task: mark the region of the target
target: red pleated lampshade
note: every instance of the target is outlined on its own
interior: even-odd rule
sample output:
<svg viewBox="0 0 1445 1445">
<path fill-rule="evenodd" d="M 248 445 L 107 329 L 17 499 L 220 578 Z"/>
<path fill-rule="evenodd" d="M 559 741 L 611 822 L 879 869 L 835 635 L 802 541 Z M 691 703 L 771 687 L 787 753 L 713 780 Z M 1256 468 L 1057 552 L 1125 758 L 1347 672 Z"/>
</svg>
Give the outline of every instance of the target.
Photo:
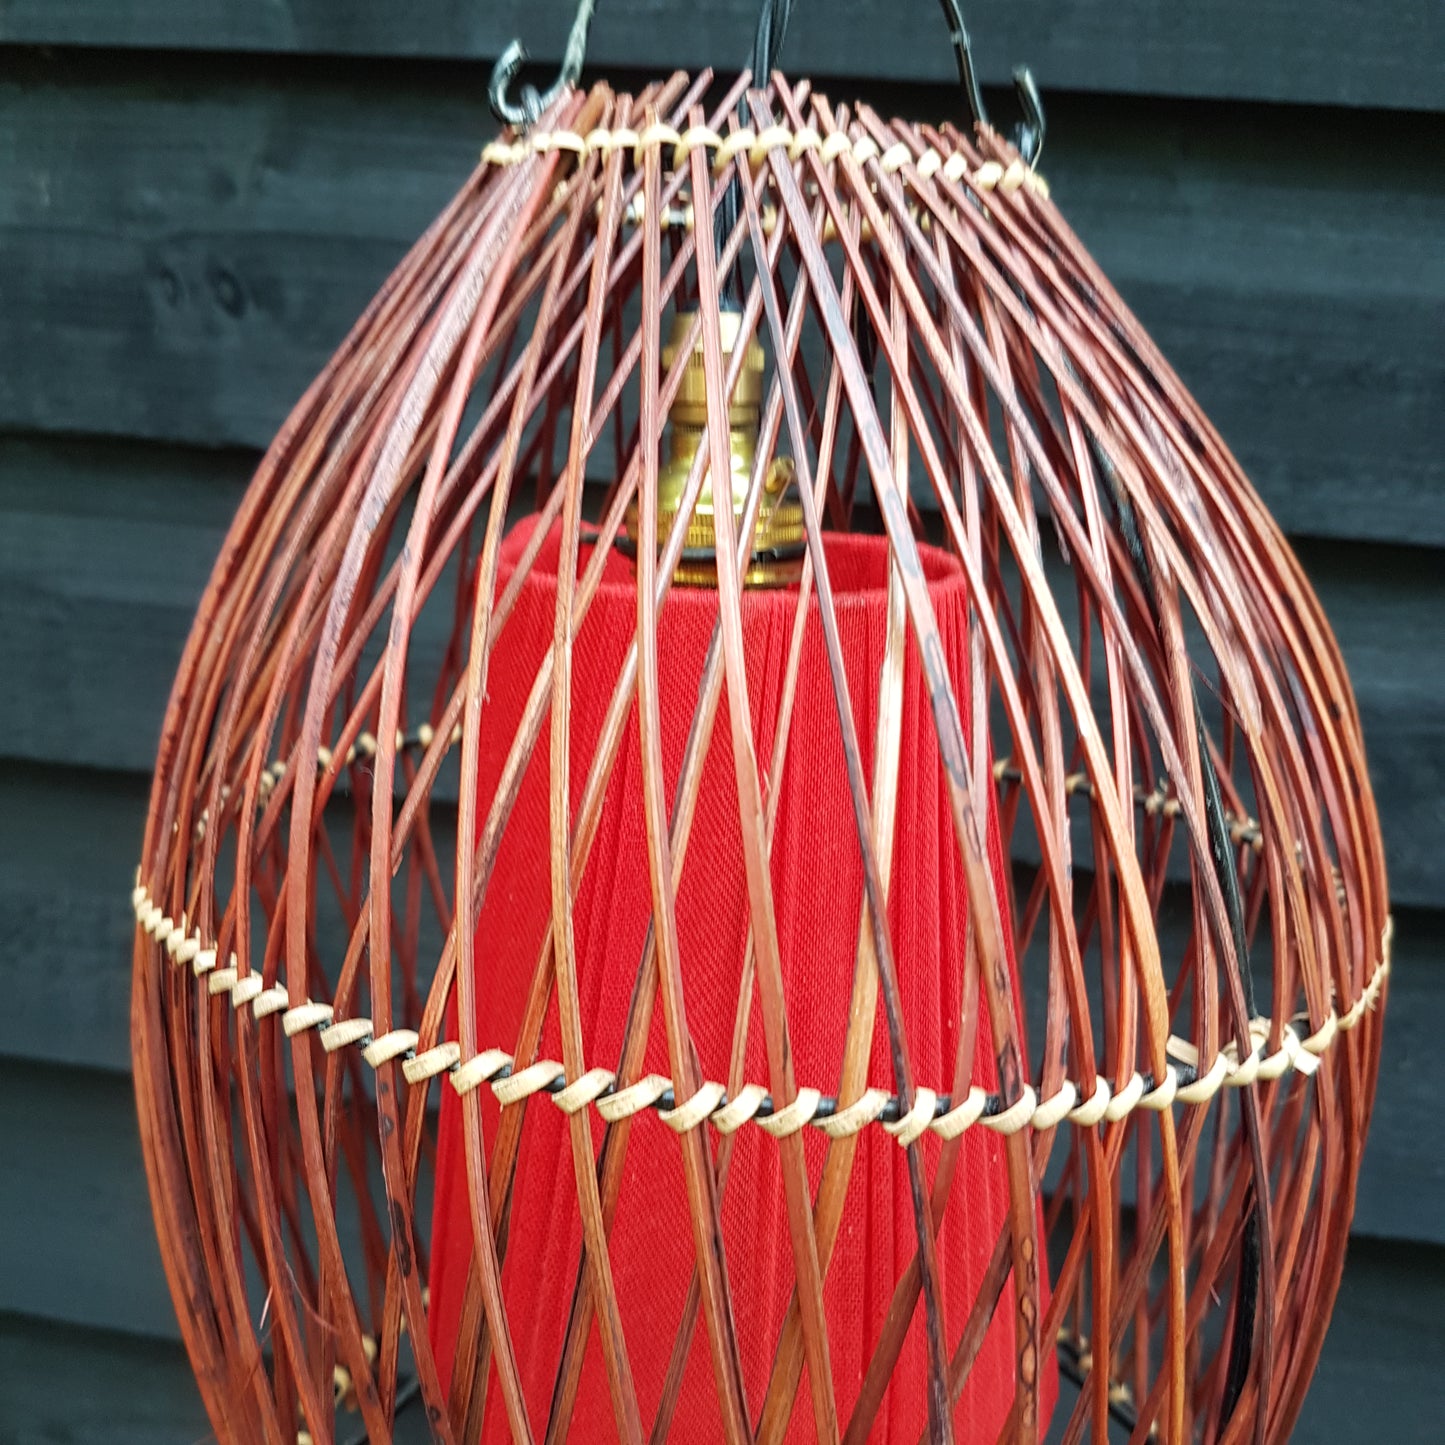
<svg viewBox="0 0 1445 1445">
<path fill-rule="evenodd" d="M 1354 700 L 1335 642 L 1295 558 L 1219 437 L 1061 218 L 1040 175 L 995 131 L 894 122 L 776 78 L 764 87 L 677 76 L 631 94 L 567 91 L 525 132 L 505 135 L 392 276 L 275 439 L 218 556 L 169 699 L 137 882 L 132 1024 L 138 1109 L 161 1251 L 199 1388 L 220 1441 L 702 1441 L 1287 1440 L 1337 1291 L 1378 1064 L 1390 934 L 1382 851 Z"/>
<path fill-rule="evenodd" d="M 892 1083 L 887 1028 L 873 989 L 854 990 L 865 892 L 842 736 L 815 594 L 801 611 L 798 587 L 747 590 L 741 616 L 754 752 L 770 781 L 770 874 L 782 988 L 799 1006 L 788 1022 L 794 1073 L 847 1102 Z M 828 536 L 824 549 L 861 766 L 894 815 L 879 822 L 901 1007 L 917 1076 L 961 1091 L 997 1088 L 994 1054 L 969 938 L 968 903 L 917 646 L 899 631 L 889 656 L 888 543 L 876 536 Z M 701 758 L 689 830 L 677 843 L 677 949 L 697 1070 L 732 1093 L 769 1076 L 732 748 L 718 731 Z M 612 1201 L 608 1254 L 622 1327 L 629 1338 L 676 1343 L 634 1356 L 634 1379 L 644 1419 L 669 1411 L 678 1440 L 722 1439 L 706 1339 L 685 1307 L 696 1262 L 691 1234 L 657 1226 L 687 1216 L 686 1186 L 675 1138 L 656 1126 L 635 1129 Z M 573 904 L 571 940 L 587 1057 L 667 1078 L 669 1045 L 655 992 L 638 988 L 638 960 L 650 956 L 652 913 L 637 703 L 630 706 Z M 544 741 L 528 763 L 494 862 L 477 931 L 475 1005 L 485 1035 L 519 1057 L 555 1059 L 563 1053 L 556 1004 L 526 1030 L 527 1003 L 551 951 L 550 753 Z M 551 1111 L 524 1133 L 515 1165 L 502 1284 L 532 1413 L 545 1417 L 563 1364 L 583 1243 L 580 1216 L 555 1204 L 576 1191 L 566 1117 Z M 818 1248 L 830 1260 L 823 1305 L 838 1409 L 851 1414 L 914 1239 L 906 1158 L 884 1131 L 858 1136 L 846 1201 Z M 760 1129 L 719 1137 L 721 1224 L 747 1398 L 764 1401 L 795 1284 L 778 1147 Z M 559 529 L 529 517 L 507 536 L 497 585 L 506 592 L 520 560 L 545 531 L 489 664 L 489 732 L 478 770 L 479 817 L 491 808 L 556 623 Z M 614 553 L 575 641 L 569 731 L 572 816 L 576 816 L 636 630 L 636 569 Z M 938 1232 L 944 1310 L 965 1318 L 1008 1216 L 1008 1182 L 1001 1139 L 982 1130 L 968 1134 L 956 1164 L 958 1197 Z M 663 613 L 657 638 L 666 796 L 677 798 L 719 608 L 715 589 L 680 588 Z M 444 1375 L 453 1363 L 471 1248 L 458 1100 L 443 1098 L 433 1232 L 432 1337 Z M 1003 1311 L 992 1323 L 957 1412 L 964 1439 L 996 1439 L 1014 1401 L 1015 1343 L 1012 1319 Z M 921 1315 L 904 1339 L 872 1439 L 915 1441 L 926 1427 L 927 1363 Z M 961 570 L 944 552 L 923 548 L 922 562 L 950 674 L 967 679 L 968 604 Z M 571 1433 L 583 1441 L 615 1438 L 613 1407 L 596 1332 L 584 1328 L 577 1354 Z M 808 1195 L 816 1196 L 830 1143 L 815 1130 L 804 1141 Z M 989 821 L 989 866 L 1001 900 L 1009 897 L 995 812 Z M 805 1390 L 792 1400 L 790 1440 L 815 1438 Z M 483 1439 L 507 1439 L 506 1415 L 494 1394 Z M 962 1053 L 973 1067 L 959 1080 L 960 1030 L 978 1030 Z M 487 1099 L 483 1132 L 496 1136 L 499 1108 Z M 849 1029 L 861 1042 L 849 1087 Z M 593 1144 L 602 1148 L 604 1121 L 592 1117 Z M 885 707 L 883 752 L 874 746 Z"/>
</svg>

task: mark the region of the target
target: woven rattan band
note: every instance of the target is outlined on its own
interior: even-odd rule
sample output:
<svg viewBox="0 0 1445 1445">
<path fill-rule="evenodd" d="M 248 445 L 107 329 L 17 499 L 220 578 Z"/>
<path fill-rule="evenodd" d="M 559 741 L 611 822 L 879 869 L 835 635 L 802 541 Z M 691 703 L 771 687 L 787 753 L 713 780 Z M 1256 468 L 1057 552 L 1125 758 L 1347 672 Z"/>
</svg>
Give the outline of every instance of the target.
<svg viewBox="0 0 1445 1445">
<path fill-rule="evenodd" d="M 336 1019 L 332 1005 L 306 1000 L 293 1004 L 285 987 L 239 971 L 235 957 L 223 968 L 199 932 L 163 913 L 137 873 L 132 901 L 138 925 L 166 950 L 175 966 L 189 965 L 210 996 L 228 995 L 235 1011 L 249 1005 L 256 1020 L 278 1015 L 288 1038 L 314 1029 L 326 1052 L 354 1046 L 373 1070 L 398 1061 L 407 1083 L 424 1085 L 445 1072 L 460 1095 L 488 1083 L 503 1106 L 543 1093 L 568 1115 L 591 1105 L 610 1124 L 650 1109 L 679 1134 L 710 1122 L 720 1133 L 731 1133 L 749 1121 L 779 1139 L 810 1125 L 833 1138 L 847 1137 L 876 1122 L 906 1147 L 927 1131 L 949 1140 L 978 1123 L 1002 1135 L 1054 1128 L 1066 1120 L 1084 1128 L 1119 1121 L 1138 1108 L 1160 1111 L 1176 1103 L 1203 1105 L 1222 1089 L 1276 1080 L 1289 1071 L 1312 1076 L 1325 1052 L 1375 1005 L 1390 970 L 1390 926 L 1381 939 L 1381 958 L 1363 991 L 1344 1015 L 1331 1008 L 1320 1027 L 1302 1039 L 1289 1023 L 1279 1029 L 1279 1046 L 1267 1055 L 1261 1051 L 1275 1029 L 1269 1018 L 1250 1022 L 1251 1051 L 1241 1060 L 1237 1045 L 1229 1045 L 1203 1070 L 1195 1046 L 1171 1037 L 1168 1052 L 1173 1059 L 1160 1080 L 1137 1072 L 1117 1087 L 1099 1076 L 1088 1091 L 1067 1080 L 1046 1100 L 1027 1084 L 1013 1101 L 974 1086 L 962 1100 L 920 1086 L 906 1110 L 898 1096 L 872 1087 L 847 1105 L 812 1088 L 800 1088 L 791 1104 L 777 1106 L 762 1085 L 746 1084 L 732 1096 L 721 1083 L 705 1082 L 691 1097 L 678 1101 L 670 1079 L 654 1073 L 620 1087 L 613 1071 L 596 1067 L 569 1082 L 561 1063 L 543 1059 L 518 1070 L 512 1054 L 491 1047 L 464 1061 L 458 1043 L 442 1042 L 419 1052 L 419 1034 L 406 1028 L 375 1036 L 370 1018 Z"/>
<path fill-rule="evenodd" d="M 939 174 L 952 183 L 966 180 L 980 190 L 1012 192 L 1025 188 L 1047 198 L 1048 182 L 1017 158 L 1007 165 L 988 159 L 974 168 L 963 154 L 927 147 L 917 152 L 901 141 L 884 150 L 869 135 L 850 137 L 838 131 L 825 137 L 809 127 L 795 131 L 782 126 L 772 126 L 759 133 L 743 126 L 724 135 L 702 125 L 680 132 L 666 124 L 655 124 L 639 132 L 626 128 L 614 130 L 595 129 L 584 135 L 569 131 L 537 131 L 514 141 L 493 140 L 480 154 L 484 165 L 512 166 L 539 154 L 564 152 L 583 157 L 619 150 L 630 153 L 636 165 L 648 149 L 669 148 L 673 169 L 681 168 L 694 150 L 701 148 L 714 151 L 713 170 L 717 173 L 742 156 L 756 169 L 773 151 L 784 150 L 792 161 L 811 151 L 829 165 L 846 154 L 860 165 L 875 159 L 884 173 L 895 174 L 910 166 L 922 180 Z"/>
</svg>

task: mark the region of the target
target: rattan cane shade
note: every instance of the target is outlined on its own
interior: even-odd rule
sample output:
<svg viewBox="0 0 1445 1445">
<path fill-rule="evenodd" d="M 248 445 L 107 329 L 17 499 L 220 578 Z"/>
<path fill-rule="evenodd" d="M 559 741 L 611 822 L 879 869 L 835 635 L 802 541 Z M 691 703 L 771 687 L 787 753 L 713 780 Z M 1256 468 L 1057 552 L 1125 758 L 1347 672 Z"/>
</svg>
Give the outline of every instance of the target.
<svg viewBox="0 0 1445 1445">
<path fill-rule="evenodd" d="M 764 91 L 677 76 L 632 98 L 601 87 L 564 97 L 526 137 L 504 137 L 399 267 L 280 431 L 250 487 L 209 582 L 169 701 L 135 895 L 134 1070 L 153 1204 L 172 1295 L 214 1430 L 227 1442 L 391 1436 L 415 1415 L 446 1441 L 470 1437 L 484 1391 L 500 1392 L 517 1439 L 565 1434 L 568 1392 L 540 1419 L 520 1399 L 504 1289 L 507 1181 L 529 1118 L 556 1105 L 607 1124 L 608 1151 L 567 1200 L 593 1244 L 606 1239 L 629 1131 L 672 1129 L 699 1208 L 711 1209 L 732 1130 L 767 1129 L 784 1155 L 818 1131 L 836 1162 L 791 1234 L 802 1294 L 826 1267 L 828 1222 L 860 1133 L 888 1129 L 909 1155 L 921 1260 L 898 1274 L 899 1318 L 847 1407 L 815 1396 L 808 1413 L 820 1435 L 865 1440 L 900 1332 L 920 1315 L 934 1366 L 929 1430 L 942 1439 L 973 1347 L 996 1309 L 1013 1317 L 1020 1368 L 1006 1439 L 1040 1432 L 1038 1351 L 1057 1349 L 1068 1378 L 1051 1426 L 1063 1438 L 1286 1439 L 1315 1365 L 1339 1279 L 1376 1074 L 1389 933 L 1383 859 L 1355 705 L 1334 638 L 1290 549 L 1210 424 L 1065 224 L 1042 182 L 995 133 L 891 122 L 778 79 Z M 694 310 L 713 415 L 725 417 L 731 382 L 716 323 L 727 305 L 767 353 L 758 468 L 742 515 L 719 508 L 718 631 L 692 725 L 736 750 L 744 850 L 766 852 L 769 786 L 738 722 L 742 576 L 769 460 L 792 457 L 809 546 L 800 595 L 830 614 L 824 533 L 867 530 L 887 537 L 898 614 L 923 661 L 969 895 L 970 939 L 998 1061 L 997 1091 L 915 1076 L 895 1017 L 886 911 L 874 907 L 860 952 L 890 1024 L 891 1088 L 866 1090 L 843 1057 L 830 1078 L 794 1078 L 784 1045 L 796 1010 L 847 1003 L 787 997 L 756 940 L 759 995 L 776 1065 L 764 1079 L 700 1078 L 680 1037 L 672 1078 L 638 1079 L 636 1057 L 583 1057 L 584 1018 L 563 1027 L 564 1058 L 537 1060 L 536 1035 L 490 1037 L 471 1000 L 478 912 L 511 799 L 475 795 L 490 653 L 516 599 L 494 583 L 507 522 L 523 502 L 604 557 L 633 505 L 650 534 L 666 415 L 687 359 L 660 359 L 674 314 Z M 460 1094 L 475 1258 L 468 1326 L 478 1367 L 440 1378 L 427 1330 L 428 1232 L 438 1094 Z M 636 648 L 613 693 L 611 742 L 550 845 L 562 930 L 633 699 L 646 743 L 656 729 L 657 637 L 684 534 L 638 550 Z M 969 1129 L 1005 1137 L 1011 1208 L 971 1314 L 945 1315 L 930 1281 L 931 1224 L 950 1206 L 950 1162 Z M 559 591 L 557 637 L 514 745 L 519 769 L 543 736 L 564 754 L 573 639 L 597 584 L 590 568 Z M 646 794 L 662 1010 L 686 983 L 666 944 L 689 808 L 654 784 Z M 969 679 L 942 667 L 918 552 L 926 538 L 955 556 L 972 597 Z M 603 1271 L 583 1270 L 578 1328 L 623 1358 L 675 1342 L 631 1339 L 609 1322 Z M 870 898 L 887 890 L 876 827 L 884 782 L 849 771 Z M 819 1323 L 805 1296 L 778 1349 L 779 1367 L 806 1400 Z M 728 1330 L 728 1264 L 721 1250 L 701 1261 L 698 1333 Z M 537 963 L 537 1010 L 580 1008 L 562 948 Z M 719 1430 L 735 1440 L 757 1429 L 759 1411 L 718 1368 Z M 1006 901 L 986 865 L 982 820 L 990 797 L 1015 860 Z M 691 496 L 728 461 L 720 425 L 693 471 Z M 1008 927 L 1030 1017 L 1020 1017 L 1001 967 Z M 716 1233 L 717 1218 L 656 1217 L 657 1231 Z M 501 1131 L 481 1137 L 480 1091 L 503 1099 Z M 735 223 L 716 223 L 734 185 Z"/>
</svg>

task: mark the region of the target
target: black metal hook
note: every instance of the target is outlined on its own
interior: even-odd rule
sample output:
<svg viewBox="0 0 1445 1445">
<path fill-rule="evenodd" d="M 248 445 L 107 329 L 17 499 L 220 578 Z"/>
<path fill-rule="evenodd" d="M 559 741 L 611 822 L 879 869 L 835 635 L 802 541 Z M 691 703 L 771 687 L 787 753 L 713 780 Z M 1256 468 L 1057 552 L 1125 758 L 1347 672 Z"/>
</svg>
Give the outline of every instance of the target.
<svg viewBox="0 0 1445 1445">
<path fill-rule="evenodd" d="M 500 122 L 524 130 L 535 124 L 541 114 L 577 82 L 584 64 L 588 37 L 597 0 L 580 0 L 557 77 L 544 93 L 529 84 L 523 84 L 518 101 L 510 100 L 508 92 L 528 57 L 520 40 L 512 40 L 493 68 L 488 91 L 490 107 Z"/>
<path fill-rule="evenodd" d="M 1033 74 L 1027 66 L 1018 66 L 1013 71 L 1015 90 L 1023 116 L 1013 130 L 1013 141 L 1024 162 L 1031 167 L 1035 165 L 1042 151 L 1046 130 L 1042 101 Z M 990 125 L 972 55 L 971 42 L 962 12 L 961 0 L 939 0 L 948 26 L 961 84 L 974 120 L 981 125 Z"/>
<path fill-rule="evenodd" d="M 987 116 L 973 60 L 971 44 L 962 12 L 960 0 L 939 0 L 949 29 L 949 37 L 954 51 L 960 82 L 975 122 L 987 125 Z"/>
</svg>

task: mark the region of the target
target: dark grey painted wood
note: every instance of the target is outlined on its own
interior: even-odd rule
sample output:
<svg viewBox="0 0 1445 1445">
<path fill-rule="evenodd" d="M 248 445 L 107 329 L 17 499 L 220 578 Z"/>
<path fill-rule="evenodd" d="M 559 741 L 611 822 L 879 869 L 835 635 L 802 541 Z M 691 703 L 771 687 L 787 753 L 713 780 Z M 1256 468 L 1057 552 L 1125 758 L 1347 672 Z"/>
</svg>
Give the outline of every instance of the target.
<svg viewBox="0 0 1445 1445">
<path fill-rule="evenodd" d="M 1343 652 L 1360 707 L 1370 773 L 1382 819 L 1393 896 L 1398 904 L 1438 907 L 1443 901 L 1440 829 L 1445 820 L 1445 707 L 1436 690 L 1445 678 L 1445 569 L 1439 552 L 1331 544 L 1301 545 L 1299 552 Z"/>
<path fill-rule="evenodd" d="M 1373 127 L 1343 128 L 1339 113 L 1263 117 L 1212 107 L 1159 127 L 1133 108 L 1088 105 L 1069 118 L 1049 156 L 1060 208 L 1209 415 L 1285 528 L 1298 534 L 1428 542 L 1444 541 L 1439 523 L 1418 524 L 1445 496 L 1440 419 L 1445 377 L 1436 338 L 1445 333 L 1445 255 L 1430 239 L 1445 222 L 1445 191 L 1436 180 L 1410 181 L 1401 170 L 1374 171 L 1365 158 Z M 1445 127 L 1413 118 L 1408 122 L 1439 175 L 1445 174 Z"/>
<path fill-rule="evenodd" d="M 0 715 L 29 743 L 0 751 L 36 759 L 149 770 L 180 645 L 251 465 L 222 455 L 193 455 L 119 446 L 63 448 L 59 453 L 0 443 L 0 560 L 0 610 L 13 624 L 0 631 L 0 673 L 10 681 L 0 692 Z"/>
<path fill-rule="evenodd" d="M 76 1324 L 173 1337 L 176 1326 L 153 1229 L 129 1077 L 120 1074 L 0 1062 L 0 1135 L 6 1140 L 7 1162 L 0 1181 L 0 1309 Z"/>
<path fill-rule="evenodd" d="M 144 821 L 148 790 L 143 777 L 0 764 L 0 939 L 0 992 L 7 1000 L 0 1012 L 0 1054 L 113 1070 L 129 1069 L 130 954 L 134 921 L 127 904 Z"/>
<path fill-rule="evenodd" d="M 131 1132 L 129 1093 L 117 1100 L 114 1078 L 127 1069 L 131 926 L 126 896 L 143 820 L 146 789 L 140 777 L 38 769 L 0 764 L 0 854 L 15 861 L 0 876 L 0 995 L 8 1001 L 0 1016 L 0 1085 L 19 1061 L 86 1066 L 69 1075 L 68 1106 L 101 1117 L 104 1129 Z M 1368 1235 L 1445 1241 L 1445 1125 L 1438 1108 L 1437 1041 L 1445 1027 L 1445 913 L 1403 909 L 1397 916 L 1395 959 L 1377 1105 L 1357 1201 L 1357 1230 Z M 48 1151 L 55 1104 L 44 1096 L 45 1080 L 62 1077 L 45 1066 L 38 1090 L 25 1080 L 22 1103 L 11 1100 L 27 1148 Z M 85 1154 L 87 1180 L 95 1174 L 100 1199 L 133 1187 L 110 1176 L 135 1170 L 133 1153 L 117 1157 L 109 1144 L 98 1154 Z M 94 1220 L 82 1216 L 76 1229 L 93 1233 Z M 83 1216 L 90 1207 L 88 1192 L 80 1201 Z"/>
<path fill-rule="evenodd" d="M 179 1343 L 65 1326 L 17 1315 L 0 1315 L 0 1440 L 6 1445 L 194 1445 L 213 1438 L 184 1352 Z"/>
<path fill-rule="evenodd" d="M 1293 1438 L 1294 1445 L 1336 1445 L 1345 1441 L 1389 1440 L 1394 1445 L 1426 1445 L 1440 1437 L 1439 1397 L 1436 1370 L 1445 1353 L 1445 1252 L 1406 1243 L 1386 1244 L 1357 1240 L 1352 1243 L 1339 1296 L 1319 1366 Z"/>
<path fill-rule="evenodd" d="M 1391 7 L 1386 25 L 1371 0 L 1328 0 L 1306 7 L 1289 0 L 1225 0 L 1164 10 L 1146 0 L 1084 6 L 1054 0 L 972 0 L 966 10 L 984 80 L 1007 85 L 1013 63 L 1030 62 L 1046 85 L 1063 89 L 1429 108 L 1445 106 L 1445 25 L 1432 0 L 1405 0 Z M 201 0 L 11 0 L 0 9 L 0 40 L 38 43 L 491 58 L 518 34 L 539 61 L 559 58 L 574 7 L 573 0 L 508 0 L 464 6 L 433 0 L 399 6 L 380 0 Z M 856 0 L 843 4 L 799 3 L 783 59 L 789 69 L 823 75 L 867 74 L 914 81 L 953 80 L 951 56 L 936 0 Z M 714 0 L 699 6 L 679 0 L 602 0 L 588 56 L 594 65 L 663 68 L 706 64 L 735 69 L 746 63 L 758 0 Z"/>
<path fill-rule="evenodd" d="M 1438 1439 L 1438 1403 L 1422 1382 L 1445 1348 L 1445 1260 L 1440 1249 L 1358 1240 L 1352 1245 L 1324 1353 L 1293 1439 L 1295 1445 L 1338 1445 L 1342 1441 L 1387 1439 L 1394 1445 L 1433 1445 Z M 189 1445 L 210 1436 L 182 1349 L 174 1343 L 112 1332 L 63 1327 L 21 1316 L 0 1316 L 0 1442 L 11 1445 Z"/>
<path fill-rule="evenodd" d="M 163 708 L 190 619 L 249 467 L 250 457 L 137 447 L 0 441 L 0 608 L 11 624 L 0 630 L 0 672 L 12 685 L 0 690 L 0 757 L 141 773 L 151 768 Z M 1371 768 L 1384 821 L 1395 898 L 1402 904 L 1436 905 L 1445 879 L 1445 714 L 1445 569 L 1436 550 L 1308 542 L 1299 548 L 1347 657 L 1364 718 Z M 441 640 L 425 629 L 416 654 L 422 670 Z"/>
<path fill-rule="evenodd" d="M 8 281 L 0 335 L 23 345 L 33 364 L 0 375 L 0 425 L 264 446 L 308 381 L 416 235 L 466 177 L 495 125 L 487 119 L 478 78 L 439 84 L 405 70 L 394 80 L 377 73 L 333 81 L 294 72 L 284 86 L 268 83 L 257 66 L 128 63 L 63 55 L 43 60 L 11 55 L 0 107 L 0 251 Z"/>
<path fill-rule="evenodd" d="M 12 1311 L 58 1322 L 167 1338 L 179 1337 L 154 1231 L 130 1080 L 125 1073 L 0 1060 L 0 1136 L 6 1141 L 7 1167 L 0 1180 L 0 1314 Z M 361 1279 L 359 1209 L 349 1186 L 338 1194 L 338 1231 L 354 1278 Z M 245 1240 L 243 1258 L 253 1319 L 265 1308 L 265 1290 Z M 432 1217 L 429 1176 L 418 1185 L 417 1216 L 424 1222 Z M 385 1199 L 373 1153 L 375 1201 Z"/>
<path fill-rule="evenodd" d="M 17 1315 L 0 1315 L 0 1445 L 203 1445 L 214 1439 L 180 1343 L 121 1333 L 64 1326 Z M 397 1412 L 393 1422 L 392 1445 L 425 1445 L 433 1439 L 403 1354 Z M 334 1424 L 338 1445 L 365 1445 L 366 1435 L 355 1407 L 339 1410 Z"/>
<path fill-rule="evenodd" d="M 1445 914 L 1410 911 L 1398 915 L 1378 1096 L 1362 1170 L 1354 1229 L 1360 1234 L 1445 1243 L 1445 1123 L 1438 1106 L 1441 1031 L 1445 1026 Z"/>
<path fill-rule="evenodd" d="M 130 977 L 134 922 L 129 900 L 142 836 L 149 789 L 144 776 L 0 763 L 0 855 L 8 860 L 0 875 L 0 1009 L 0 1056 L 123 1072 L 130 1068 Z M 326 958 L 340 959 L 346 939 L 332 893 L 324 888 L 318 898 L 317 929 Z M 421 925 L 419 986 L 425 990 L 444 943 L 436 917 L 428 906 Z M 433 804 L 429 818 L 437 852 L 448 857 L 455 848 L 455 807 L 444 801 Z M 338 857 L 349 844 L 353 815 L 344 796 L 328 812 Z"/>
<path fill-rule="evenodd" d="M 7 1227 L 0 1235 L 0 1309 L 78 1325 L 174 1339 L 176 1330 L 156 1251 L 136 1144 L 128 1083 L 120 1076 L 0 1064 L 0 1111 L 10 1168 L 0 1177 L 0 1202 Z M 1340 1300 L 1309 1408 L 1296 1440 L 1334 1441 L 1376 1438 L 1365 1431 L 1366 1409 L 1398 1411 L 1384 1437 L 1398 1442 L 1433 1440 L 1438 1410 L 1418 1373 L 1438 1360 L 1445 1340 L 1445 1256 L 1437 1229 L 1432 1243 L 1354 1240 Z M 39 1370 L 38 1350 L 53 1347 L 56 1374 L 24 1408 L 51 1420 L 68 1419 L 82 1441 L 99 1425 L 84 1398 L 67 1400 L 52 1384 L 93 1357 L 94 1337 L 0 1322 L 0 1441 L 46 1439 L 43 1435 L 6 1435 L 17 1396 L 4 1386 L 19 1372 Z M 164 1389 L 185 1409 L 194 1404 L 172 1370 L 159 1373 L 166 1353 L 109 1343 L 127 1360 L 150 1360 L 157 1370 L 147 1394 Z M 131 1404 L 117 1382 L 117 1424 L 126 1424 Z M 96 1381 L 118 1380 L 102 1363 Z M 1373 1390 L 1389 1407 L 1366 1400 Z"/>
<path fill-rule="evenodd" d="M 27 362 L 0 372 L 0 426 L 262 447 L 405 247 L 465 177 L 491 127 L 475 73 L 402 66 L 326 73 L 292 64 L 279 85 L 228 62 L 61 56 L 50 61 L 12 56 L 0 103 L 0 261 L 7 283 L 0 350 Z M 1290 527 L 1325 534 L 1445 541 L 1445 452 L 1438 446 L 1439 404 L 1445 396 L 1445 250 L 1432 242 L 1445 231 L 1445 119 L 1376 115 L 1364 126 L 1342 112 L 1291 113 L 1059 98 L 1046 166 L 1067 213 Z M 920 114 L 945 114 L 956 102 L 947 91 L 885 92 L 879 103 Z"/>
<path fill-rule="evenodd" d="M 0 607 L 9 622 L 0 641 L 0 672 L 10 684 L 0 691 L 0 714 L 30 743 L 4 749 L 9 755 L 148 770 L 185 629 L 223 534 L 219 526 L 127 520 L 106 515 L 82 517 L 9 512 L 0 526 Z M 114 492 L 110 500 L 123 503 L 127 494 Z"/>
</svg>

